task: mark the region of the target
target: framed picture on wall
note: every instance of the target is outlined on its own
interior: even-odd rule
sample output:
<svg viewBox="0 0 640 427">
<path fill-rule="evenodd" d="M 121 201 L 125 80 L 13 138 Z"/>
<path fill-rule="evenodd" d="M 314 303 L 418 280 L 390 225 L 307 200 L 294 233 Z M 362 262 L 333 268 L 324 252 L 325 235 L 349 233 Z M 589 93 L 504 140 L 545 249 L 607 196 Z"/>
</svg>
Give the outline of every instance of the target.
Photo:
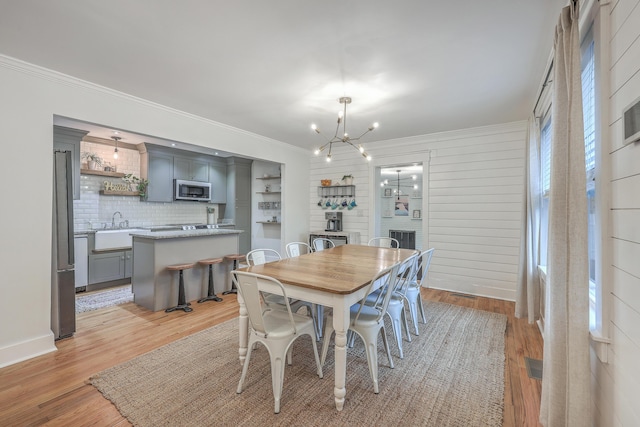
<svg viewBox="0 0 640 427">
<path fill-rule="evenodd" d="M 413 210 L 413 215 L 411 216 L 415 219 L 420 219 L 421 217 L 421 210 L 415 209 L 417 210 Z"/>
<path fill-rule="evenodd" d="M 392 195 L 392 189 L 390 188 L 385 188 L 384 191 L 384 197 L 391 197 Z"/>
<path fill-rule="evenodd" d="M 408 196 L 399 196 L 395 202 L 395 216 L 409 216 L 409 200 Z"/>
</svg>

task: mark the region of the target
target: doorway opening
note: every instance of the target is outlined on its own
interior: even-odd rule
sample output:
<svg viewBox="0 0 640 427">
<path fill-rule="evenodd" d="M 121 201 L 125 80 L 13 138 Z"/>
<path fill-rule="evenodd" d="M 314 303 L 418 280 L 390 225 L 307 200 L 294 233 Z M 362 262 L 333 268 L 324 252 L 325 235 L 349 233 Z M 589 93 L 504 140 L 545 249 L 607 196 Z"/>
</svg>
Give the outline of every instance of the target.
<svg viewBox="0 0 640 427">
<path fill-rule="evenodd" d="M 407 164 L 392 164 L 377 166 L 375 170 L 375 183 L 377 183 L 377 190 L 375 194 L 374 227 L 373 237 L 392 237 L 398 240 L 401 248 L 422 250 L 425 240 L 423 223 L 426 204 L 424 191 L 426 180 L 422 163 L 411 163 Z"/>
</svg>

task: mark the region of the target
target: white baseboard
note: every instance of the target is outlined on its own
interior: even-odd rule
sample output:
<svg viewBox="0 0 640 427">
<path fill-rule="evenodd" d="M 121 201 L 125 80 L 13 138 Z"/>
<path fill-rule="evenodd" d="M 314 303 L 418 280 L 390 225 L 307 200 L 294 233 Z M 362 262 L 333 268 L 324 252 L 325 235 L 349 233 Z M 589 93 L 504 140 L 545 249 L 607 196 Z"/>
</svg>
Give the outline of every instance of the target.
<svg viewBox="0 0 640 427">
<path fill-rule="evenodd" d="M 434 280 L 430 278 L 422 285 L 425 287 L 442 290 L 453 292 L 458 292 L 471 295 L 510 301 L 515 301 L 515 290 L 507 289 L 495 288 L 485 285 L 459 281 L 457 283 L 450 280 Z"/>
<path fill-rule="evenodd" d="M 54 344 L 54 337 L 52 331 L 47 334 L 25 341 L 20 342 L 0 349 L 0 368 L 24 361 L 40 355 L 52 352 L 58 350 Z"/>
</svg>

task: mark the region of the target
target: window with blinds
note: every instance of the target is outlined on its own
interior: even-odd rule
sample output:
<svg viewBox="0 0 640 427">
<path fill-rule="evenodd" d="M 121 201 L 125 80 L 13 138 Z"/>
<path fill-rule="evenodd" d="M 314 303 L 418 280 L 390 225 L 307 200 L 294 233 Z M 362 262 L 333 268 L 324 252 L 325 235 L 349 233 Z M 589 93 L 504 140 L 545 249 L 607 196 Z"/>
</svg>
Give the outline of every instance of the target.
<svg viewBox="0 0 640 427">
<path fill-rule="evenodd" d="M 543 197 L 548 197 L 550 186 L 550 173 L 551 151 L 551 120 L 550 116 L 545 118 L 541 132 L 541 189 Z"/>
<path fill-rule="evenodd" d="M 592 40 L 582 52 L 582 73 L 581 77 L 582 81 L 583 109 L 584 130 L 585 150 L 585 159 L 588 178 L 593 179 L 593 173 L 589 173 L 595 170 L 595 92 L 594 88 L 595 82 L 594 45 Z"/>
<path fill-rule="evenodd" d="M 595 69 L 594 46 L 593 38 L 589 34 L 581 46 L 582 72 L 581 76 L 582 84 L 583 110 L 585 155 L 587 200 L 588 218 L 588 246 L 589 270 L 590 324 L 590 329 L 594 329 L 596 325 L 596 267 L 597 257 L 596 248 L 597 230 L 595 174 L 596 170 L 596 131 L 595 126 L 596 122 L 595 99 Z"/>
<path fill-rule="evenodd" d="M 584 133 L 587 198 L 588 208 L 588 239 L 589 261 L 590 291 L 592 302 L 595 297 L 596 265 L 596 239 L 597 235 L 596 208 L 596 189 L 595 185 L 596 167 L 596 132 L 595 75 L 594 41 L 590 31 L 585 38 L 581 47 L 582 87 Z M 552 118 L 549 113 L 541 122 L 540 139 L 541 194 L 540 217 L 541 224 L 540 235 L 540 265 L 546 265 L 547 259 L 548 223 L 548 198 L 551 185 L 550 178 L 552 135 Z"/>
</svg>

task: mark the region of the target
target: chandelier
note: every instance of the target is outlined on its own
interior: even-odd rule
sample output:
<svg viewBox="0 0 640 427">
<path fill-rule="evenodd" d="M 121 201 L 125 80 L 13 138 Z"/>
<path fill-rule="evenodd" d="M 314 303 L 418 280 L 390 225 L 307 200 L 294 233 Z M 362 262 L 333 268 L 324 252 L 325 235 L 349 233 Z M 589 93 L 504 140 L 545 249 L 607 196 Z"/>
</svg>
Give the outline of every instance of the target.
<svg viewBox="0 0 640 427">
<path fill-rule="evenodd" d="M 331 161 L 332 144 L 340 142 L 347 144 L 355 149 L 366 159 L 370 162 L 371 158 L 365 151 L 361 144 L 355 145 L 354 142 L 359 140 L 365 135 L 378 127 L 378 123 L 376 122 L 371 125 L 366 131 L 359 136 L 355 138 L 350 137 L 346 129 L 347 119 L 347 104 L 350 104 L 353 100 L 349 97 L 342 97 L 337 100 L 344 105 L 343 110 L 338 113 L 338 116 L 336 130 L 334 136 L 330 139 L 325 136 L 315 124 L 313 123 L 310 128 L 327 139 L 326 143 L 315 150 L 314 154 L 318 155 L 328 147 L 326 158 L 327 163 Z M 342 123 L 342 131 L 339 130 Z M 341 132 L 341 136 L 337 135 Z"/>
<path fill-rule="evenodd" d="M 418 176 L 414 174 L 408 177 L 404 178 L 400 177 L 402 170 L 396 170 L 397 177 L 396 186 L 393 190 L 395 194 L 398 201 L 400 200 L 400 196 L 404 195 L 405 196 L 409 194 L 407 191 L 403 191 L 401 187 L 409 188 L 416 191 L 419 187 L 416 181 Z M 381 187 L 391 186 L 394 184 L 390 184 L 388 179 L 384 179 L 380 184 Z M 408 180 L 408 184 L 404 182 Z"/>
</svg>

